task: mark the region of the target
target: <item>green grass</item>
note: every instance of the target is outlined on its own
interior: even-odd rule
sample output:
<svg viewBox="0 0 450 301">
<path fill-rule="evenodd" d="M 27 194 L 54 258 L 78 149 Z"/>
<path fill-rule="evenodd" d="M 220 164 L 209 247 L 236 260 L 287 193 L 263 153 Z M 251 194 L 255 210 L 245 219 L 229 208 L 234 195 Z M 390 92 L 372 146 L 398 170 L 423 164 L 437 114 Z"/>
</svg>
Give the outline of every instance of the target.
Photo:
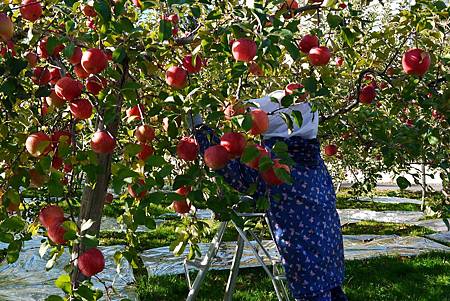
<svg viewBox="0 0 450 301">
<path fill-rule="evenodd" d="M 420 211 L 420 205 L 416 204 L 411 204 L 405 203 L 399 204 L 385 203 L 381 203 L 370 201 L 359 201 L 351 198 L 347 196 L 342 196 L 338 194 L 337 199 L 336 205 L 337 209 L 365 209 L 377 211 Z"/>
<path fill-rule="evenodd" d="M 402 236 L 422 236 L 435 233 L 436 232 L 432 230 L 424 227 L 419 226 L 402 224 L 390 223 L 383 223 L 371 221 L 362 221 L 362 222 L 347 224 L 342 227 L 342 233 L 345 235 L 360 235 L 364 234 L 385 235 L 389 235 L 396 234 Z"/>
<path fill-rule="evenodd" d="M 380 257 L 366 260 L 346 261 L 346 280 L 344 284 L 345 291 L 351 301 L 450 301 L 450 253 L 431 253 L 412 258 L 394 257 Z M 188 290 L 184 275 L 152 277 L 138 281 L 137 292 L 141 300 L 158 300 L 163 301 L 168 300 L 172 301 L 185 300 Z M 239 275 L 235 294 L 233 300 L 258 301 L 263 300 L 268 301 L 277 300 L 270 281 L 261 268 L 251 268 L 241 270 Z M 199 294 L 198 300 L 221 300 L 223 295 L 229 271 L 211 271 L 207 275 Z"/>
</svg>

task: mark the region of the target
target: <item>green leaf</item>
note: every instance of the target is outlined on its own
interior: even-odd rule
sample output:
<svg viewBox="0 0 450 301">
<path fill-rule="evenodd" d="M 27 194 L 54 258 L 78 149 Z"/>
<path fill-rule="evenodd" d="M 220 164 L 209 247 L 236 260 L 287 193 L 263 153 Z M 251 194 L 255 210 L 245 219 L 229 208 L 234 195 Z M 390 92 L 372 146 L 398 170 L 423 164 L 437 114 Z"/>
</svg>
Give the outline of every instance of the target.
<svg viewBox="0 0 450 301">
<path fill-rule="evenodd" d="M 342 22 L 343 21 L 341 17 L 340 16 L 329 13 L 327 16 L 327 21 L 331 28 L 335 28 L 339 26 Z"/>
<path fill-rule="evenodd" d="M 317 80 L 313 77 L 307 77 L 309 78 L 305 78 L 302 82 L 303 86 L 304 85 L 305 90 L 311 93 L 315 93 L 317 89 Z"/>
<path fill-rule="evenodd" d="M 126 56 L 126 51 L 121 47 L 117 47 L 112 54 L 113 61 L 117 63 L 122 63 Z"/>
<path fill-rule="evenodd" d="M 243 153 L 241 156 L 240 160 L 245 163 L 248 163 L 252 161 L 258 157 L 259 155 L 259 151 L 254 145 L 250 145 L 245 148 Z"/>
<path fill-rule="evenodd" d="M 403 190 L 404 189 L 405 189 L 411 186 L 410 182 L 404 177 L 403 176 L 399 176 L 396 180 L 398 187 Z"/>
<path fill-rule="evenodd" d="M 96 0 L 98 1 L 94 1 L 94 8 L 100 17 L 100 18 L 105 25 L 108 25 L 111 20 L 112 17 L 111 12 L 111 8 L 108 1 L 106 0 Z"/>
<path fill-rule="evenodd" d="M 301 128 L 303 121 L 303 119 L 301 111 L 292 110 L 294 111 L 291 112 L 295 123 L 299 128 Z"/>
<path fill-rule="evenodd" d="M 435 145 L 439 143 L 439 139 L 437 137 L 433 136 L 428 136 L 428 141 L 431 145 Z"/>
<path fill-rule="evenodd" d="M 55 280 L 55 286 L 61 289 L 67 293 L 70 293 L 71 291 L 71 282 L 70 275 L 66 274 L 62 274 L 64 275 L 59 276 L 59 278 Z"/>
<path fill-rule="evenodd" d="M 268 156 L 264 156 L 260 158 L 259 163 L 259 171 L 263 172 L 268 170 L 269 168 L 273 166 L 274 163 L 273 163 L 272 159 Z"/>
<path fill-rule="evenodd" d="M 172 26 L 171 22 L 161 19 L 159 25 L 159 40 L 162 41 L 169 40 L 172 36 Z"/>
<path fill-rule="evenodd" d="M 290 175 L 285 169 L 281 168 L 274 168 L 275 175 L 281 180 L 286 183 L 292 184 L 292 179 Z"/>
<path fill-rule="evenodd" d="M 292 59 L 297 60 L 300 58 L 300 52 L 297 45 L 292 42 L 293 41 L 287 40 L 283 40 L 282 43 L 285 47 L 286 49 L 289 53 L 292 58 Z"/>
</svg>

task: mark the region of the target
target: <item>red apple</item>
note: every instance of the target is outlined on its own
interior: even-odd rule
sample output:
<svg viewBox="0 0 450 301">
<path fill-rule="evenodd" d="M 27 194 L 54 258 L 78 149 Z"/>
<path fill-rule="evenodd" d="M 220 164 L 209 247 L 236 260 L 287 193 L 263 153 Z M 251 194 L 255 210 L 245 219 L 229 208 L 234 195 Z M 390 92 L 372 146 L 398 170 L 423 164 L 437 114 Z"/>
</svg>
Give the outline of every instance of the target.
<svg viewBox="0 0 450 301">
<path fill-rule="evenodd" d="M 149 157 L 153 155 L 154 151 L 153 147 L 151 145 L 143 144 L 139 144 L 141 145 L 141 149 L 139 153 L 137 153 L 137 158 L 140 160 L 146 161 Z"/>
<path fill-rule="evenodd" d="M 59 56 L 59 53 L 64 49 L 64 45 L 60 44 L 56 45 L 54 48 L 52 53 L 50 55 L 48 52 L 47 48 L 48 42 L 48 37 L 44 37 L 39 43 L 38 45 L 37 54 L 38 54 L 40 58 L 44 59 L 48 58 L 49 55 L 52 56 Z"/>
<path fill-rule="evenodd" d="M 43 12 L 42 7 L 40 2 L 36 0 L 23 0 L 21 4 L 20 11 L 22 18 L 23 18 L 29 21 L 33 22 L 40 18 Z"/>
<path fill-rule="evenodd" d="M 288 95 L 294 94 L 295 90 L 304 88 L 305 87 L 301 84 L 297 83 L 289 83 L 285 88 L 285 93 Z M 309 93 L 305 92 L 300 96 L 300 100 L 304 101 L 307 98 L 308 94 Z"/>
<path fill-rule="evenodd" d="M 210 168 L 214 170 L 220 169 L 226 166 L 230 159 L 230 156 L 227 151 L 223 146 L 219 145 L 215 145 L 209 147 L 205 150 L 204 157 L 205 164 Z"/>
<path fill-rule="evenodd" d="M 29 171 L 30 179 L 30 183 L 32 187 L 34 187 L 38 188 L 43 186 L 47 180 L 47 176 L 46 175 L 41 173 L 35 169 L 30 169 Z"/>
<path fill-rule="evenodd" d="M 73 65 L 77 65 L 81 63 L 81 59 L 83 54 L 81 48 L 79 47 L 75 47 L 73 53 L 69 59 L 69 62 Z"/>
<path fill-rule="evenodd" d="M 4 13 L 0 13 L 0 38 L 4 41 L 8 41 L 12 39 L 14 32 L 14 27 L 13 23 L 9 17 Z"/>
<path fill-rule="evenodd" d="M 390 67 L 386 70 L 386 74 L 389 76 L 393 76 L 395 72 L 394 68 Z"/>
<path fill-rule="evenodd" d="M 103 271 L 105 267 L 105 261 L 104 257 L 102 253 L 99 249 L 95 248 L 91 248 L 83 253 L 78 258 L 77 265 L 80 272 L 86 277 L 90 277 L 99 273 Z"/>
<path fill-rule="evenodd" d="M 70 111 L 74 117 L 75 118 L 81 120 L 89 119 L 92 115 L 93 107 L 90 101 L 86 99 L 76 99 L 78 100 L 73 100 L 69 105 Z"/>
<path fill-rule="evenodd" d="M 311 49 L 319 46 L 319 40 L 317 36 L 309 34 L 306 34 L 308 35 L 303 36 L 298 45 L 299 50 L 304 53 L 308 54 Z"/>
<path fill-rule="evenodd" d="M 130 183 L 128 186 L 128 191 L 130 195 L 134 198 L 138 198 L 139 199 L 145 197 L 146 193 L 147 195 L 147 190 L 145 189 L 142 190 L 142 187 L 145 186 L 145 182 L 143 179 L 139 179 L 137 183 L 137 184 L 134 185 L 135 186 L 139 188 L 140 188 L 141 191 L 138 196 L 137 192 L 132 188 L 134 187 Z"/>
<path fill-rule="evenodd" d="M 76 64 L 78 65 L 75 65 L 73 70 L 76 76 L 81 79 L 84 79 L 88 78 L 90 74 L 87 72 L 86 71 L 81 64 Z"/>
<path fill-rule="evenodd" d="M 59 79 L 60 79 L 62 75 L 61 74 L 61 70 L 58 68 L 51 68 L 50 71 L 50 83 L 52 84 L 56 84 Z"/>
<path fill-rule="evenodd" d="M 348 6 L 343 2 L 342 1 L 339 5 L 339 8 L 344 9 Z"/>
<path fill-rule="evenodd" d="M 249 162 L 245 163 L 248 166 L 254 169 L 259 169 L 259 163 L 261 158 L 267 156 L 269 156 L 269 152 L 266 149 L 266 148 L 260 145 L 255 145 L 256 149 L 260 152 L 259 153 L 258 157 Z"/>
<path fill-rule="evenodd" d="M 191 206 L 192 205 L 188 204 L 186 200 L 178 200 L 180 201 L 175 201 L 172 203 L 172 207 L 176 213 L 177 212 L 179 214 L 185 214 L 190 212 Z"/>
<path fill-rule="evenodd" d="M 341 57 L 337 57 L 335 60 L 336 65 L 338 66 L 342 66 L 344 62 L 344 59 Z"/>
<path fill-rule="evenodd" d="M 91 147 L 94 152 L 100 154 L 108 154 L 113 152 L 116 145 L 116 140 L 108 131 L 104 130 L 101 130 L 96 132 L 93 136 L 91 140 Z"/>
<path fill-rule="evenodd" d="M 191 192 L 192 188 L 191 186 L 183 186 L 179 188 L 175 191 L 175 192 L 180 195 L 185 197 Z"/>
<path fill-rule="evenodd" d="M 257 44 L 253 40 L 245 38 L 239 38 L 241 39 L 234 40 L 232 46 L 232 52 L 233 56 L 236 61 L 249 62 L 253 60 L 256 55 L 257 51 Z"/>
<path fill-rule="evenodd" d="M 64 212 L 62 208 L 56 205 L 50 205 L 46 207 L 41 209 L 39 215 L 39 220 L 42 225 L 46 228 L 48 228 L 54 225 L 56 225 L 61 224 L 64 220 Z"/>
<path fill-rule="evenodd" d="M 195 139 L 190 137 L 183 137 L 179 142 L 177 145 L 176 150 L 178 157 L 183 160 L 188 161 L 194 161 L 197 157 L 199 149 L 199 147 Z"/>
<path fill-rule="evenodd" d="M 93 17 L 97 16 L 97 14 L 93 6 L 89 5 L 86 4 L 81 6 L 83 12 L 86 17 Z"/>
<path fill-rule="evenodd" d="M 133 107 L 126 110 L 126 116 L 130 119 L 134 120 L 134 119 L 138 120 L 142 119 L 141 118 L 140 110 L 144 115 L 144 106 L 141 104 L 137 105 L 133 106 Z"/>
<path fill-rule="evenodd" d="M 275 169 L 279 169 L 281 168 L 285 170 L 289 173 L 290 171 L 289 166 L 285 164 L 281 164 L 278 159 L 274 159 L 274 165 L 265 171 L 261 172 L 261 176 L 265 182 L 269 185 L 279 185 L 285 183 L 280 179 L 279 179 L 275 173 Z"/>
<path fill-rule="evenodd" d="M 249 132 L 253 135 L 258 135 L 263 133 L 267 131 L 269 126 L 269 120 L 268 116 L 266 112 L 260 109 L 256 109 L 252 111 L 251 110 L 252 123 L 252 127 Z"/>
<path fill-rule="evenodd" d="M 111 204 L 114 198 L 113 194 L 109 193 L 106 193 L 104 200 L 104 203 L 107 204 Z"/>
<path fill-rule="evenodd" d="M 176 89 L 181 89 L 185 87 L 187 83 L 187 78 L 188 74 L 186 70 L 180 67 L 176 66 L 171 66 L 166 72 L 165 76 L 165 80 L 168 85 Z"/>
<path fill-rule="evenodd" d="M 325 155 L 329 156 L 333 156 L 337 153 L 338 149 L 338 147 L 337 146 L 333 144 L 328 144 L 330 145 L 325 146 L 324 151 Z"/>
<path fill-rule="evenodd" d="M 33 74 L 31 78 L 34 83 L 38 85 L 45 85 L 49 83 L 51 78 L 51 76 L 50 72 L 47 68 L 41 67 L 35 67 L 33 71 Z"/>
<path fill-rule="evenodd" d="M 73 168 L 72 164 L 66 163 L 65 162 L 63 170 L 65 173 L 69 173 L 70 172 L 74 169 Z"/>
<path fill-rule="evenodd" d="M 295 0 L 285 0 L 285 1 L 282 6 L 282 8 L 285 8 L 289 10 L 294 10 L 299 8 L 299 5 L 297 1 Z"/>
<path fill-rule="evenodd" d="M 242 134 L 238 133 L 228 132 L 230 133 L 225 133 L 221 138 L 221 140 L 220 145 L 224 147 L 230 155 L 233 158 L 240 157 L 242 154 L 245 148 L 247 142 L 245 138 Z"/>
<path fill-rule="evenodd" d="M 402 66 L 405 73 L 419 76 L 423 76 L 428 70 L 430 66 L 431 61 L 429 53 L 421 49 L 411 49 L 406 52 L 405 53 L 402 58 Z"/>
<path fill-rule="evenodd" d="M 177 14 L 172 14 L 167 17 L 167 21 L 172 22 L 170 23 L 177 24 L 179 22 L 179 18 Z"/>
<path fill-rule="evenodd" d="M 320 46 L 322 47 L 315 47 L 310 50 L 308 54 L 308 57 L 311 64 L 315 66 L 322 66 L 328 64 L 329 61 L 331 57 L 331 54 L 328 48 L 324 46 Z"/>
<path fill-rule="evenodd" d="M 146 143 L 151 142 L 155 137 L 155 132 L 153 128 L 148 125 L 144 124 L 145 125 L 141 125 L 136 128 L 134 134 L 136 138 L 139 142 Z"/>
<path fill-rule="evenodd" d="M 60 130 L 56 131 L 51 135 L 52 145 L 55 149 L 60 143 L 64 143 L 66 145 L 70 145 L 71 143 L 71 133 L 65 130 Z"/>
<path fill-rule="evenodd" d="M 98 95 L 102 89 L 106 86 L 106 81 L 103 77 L 95 75 L 91 75 L 87 78 L 86 83 L 86 90 L 95 95 Z"/>
<path fill-rule="evenodd" d="M 71 101 L 81 96 L 82 92 L 83 85 L 78 81 L 66 76 L 62 78 L 56 83 L 55 88 L 55 93 L 61 98 L 66 100 Z"/>
<path fill-rule="evenodd" d="M 97 48 L 93 48 L 86 50 L 83 54 L 81 60 L 81 64 L 86 71 L 87 72 L 91 74 L 96 74 L 102 72 L 107 66 L 108 61 L 106 56 L 102 50 Z"/>
<path fill-rule="evenodd" d="M 59 157 L 55 154 L 53 157 L 51 164 L 51 167 L 56 170 L 60 170 L 63 166 L 63 159 Z"/>
<path fill-rule="evenodd" d="M 49 226 L 47 230 L 47 234 L 49 239 L 55 244 L 58 245 L 62 245 L 66 243 L 67 242 L 64 238 L 64 235 L 66 232 L 65 228 L 63 227 L 62 223 L 58 223 L 60 224 L 54 224 Z"/>
<path fill-rule="evenodd" d="M 49 136 L 42 132 L 37 132 L 28 136 L 26 140 L 26 148 L 29 153 L 34 157 L 40 157 L 49 153 L 51 149 L 51 140 Z"/>
<path fill-rule="evenodd" d="M 39 58 L 37 54 L 29 51 L 25 53 L 25 58 L 27 61 L 30 67 L 35 67 L 37 65 Z"/>
<path fill-rule="evenodd" d="M 255 62 L 250 62 L 249 67 L 248 69 L 250 74 L 252 74 L 256 76 L 263 76 L 264 74 L 264 72 L 260 66 Z"/>
<path fill-rule="evenodd" d="M 359 101 L 364 104 L 371 104 L 374 100 L 376 97 L 376 91 L 374 86 L 372 85 L 366 85 L 360 90 Z"/>
<path fill-rule="evenodd" d="M 190 54 L 183 58 L 183 66 L 186 70 L 189 73 L 194 74 L 192 73 L 197 73 L 201 70 L 202 64 L 202 60 L 199 54 L 195 56 L 195 60 L 194 62 L 194 57 Z"/>
<path fill-rule="evenodd" d="M 141 0 L 132 0 L 133 3 L 136 7 L 141 8 L 142 8 L 142 5 Z"/>
</svg>

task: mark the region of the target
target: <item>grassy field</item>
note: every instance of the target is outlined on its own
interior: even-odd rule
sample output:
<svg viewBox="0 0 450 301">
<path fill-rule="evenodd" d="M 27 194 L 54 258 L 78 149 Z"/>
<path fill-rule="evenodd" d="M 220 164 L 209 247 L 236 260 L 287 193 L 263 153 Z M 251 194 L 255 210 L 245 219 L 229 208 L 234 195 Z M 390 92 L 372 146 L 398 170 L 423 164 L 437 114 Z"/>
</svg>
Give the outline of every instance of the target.
<svg viewBox="0 0 450 301">
<path fill-rule="evenodd" d="M 450 301 L 450 254 L 438 253 L 432 253 L 413 258 L 391 257 L 381 257 L 368 260 L 346 261 L 346 280 L 343 287 L 350 301 Z M 136 288 L 141 300 L 177 301 L 185 299 L 188 289 L 184 275 L 152 277 L 140 280 Z M 263 300 L 267 301 L 276 300 L 269 278 L 265 275 L 263 270 L 259 268 L 242 269 L 238 278 L 236 293 L 233 300 L 252 301 L 258 301 Z M 200 292 L 198 300 L 222 300 L 228 274 L 228 271 L 213 271 L 208 274 Z"/>
</svg>

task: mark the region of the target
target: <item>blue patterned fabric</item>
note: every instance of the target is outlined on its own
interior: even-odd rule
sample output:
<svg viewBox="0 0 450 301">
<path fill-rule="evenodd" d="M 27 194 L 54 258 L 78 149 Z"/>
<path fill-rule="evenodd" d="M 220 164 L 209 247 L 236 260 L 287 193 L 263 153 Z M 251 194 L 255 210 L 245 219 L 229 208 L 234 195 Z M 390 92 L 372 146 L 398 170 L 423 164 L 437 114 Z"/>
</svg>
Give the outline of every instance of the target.
<svg viewBox="0 0 450 301">
<path fill-rule="evenodd" d="M 336 198 L 331 178 L 320 155 L 320 145 L 317 139 L 306 140 L 300 137 L 296 136 L 286 139 L 274 137 L 264 141 L 268 151 L 278 141 L 284 141 L 288 146 L 289 154 L 296 163 L 291 169 L 292 184 L 285 184 L 274 186 L 267 186 L 256 171 L 237 160 L 232 160 L 227 166 L 217 171 L 231 186 L 245 194 L 253 183 L 257 184 L 256 192 L 252 196 L 256 198 L 266 195 L 270 201 L 268 215 L 285 271 L 291 292 L 296 299 L 304 301 L 343 301 L 347 300 L 340 287 L 344 279 L 344 264 L 343 243 L 338 213 L 336 209 Z M 196 130 L 195 135 L 200 147 L 201 155 L 209 145 L 219 144 L 219 139 L 209 127 L 201 126 Z M 341 294 L 335 293 L 340 290 Z"/>
</svg>

